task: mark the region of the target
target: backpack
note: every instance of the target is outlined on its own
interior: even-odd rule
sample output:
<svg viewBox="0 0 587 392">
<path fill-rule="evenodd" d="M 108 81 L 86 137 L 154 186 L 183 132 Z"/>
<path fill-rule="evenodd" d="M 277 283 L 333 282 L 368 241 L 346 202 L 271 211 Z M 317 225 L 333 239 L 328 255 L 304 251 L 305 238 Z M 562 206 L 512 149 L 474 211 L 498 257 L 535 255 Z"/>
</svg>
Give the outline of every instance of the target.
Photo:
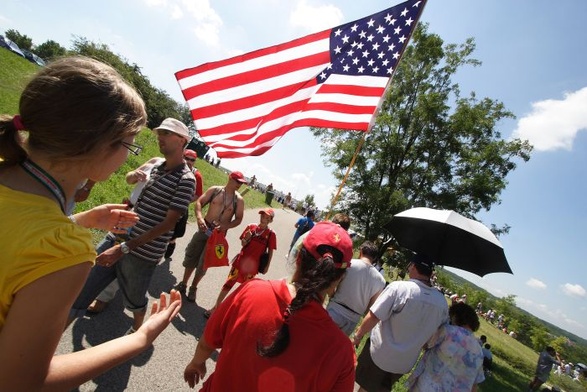
<svg viewBox="0 0 587 392">
<path fill-rule="evenodd" d="M 310 227 L 309 222 L 307 217 L 304 224 L 299 226 L 298 229 L 300 234 L 299 234 L 300 236 L 304 234 L 310 230 Z"/>
</svg>

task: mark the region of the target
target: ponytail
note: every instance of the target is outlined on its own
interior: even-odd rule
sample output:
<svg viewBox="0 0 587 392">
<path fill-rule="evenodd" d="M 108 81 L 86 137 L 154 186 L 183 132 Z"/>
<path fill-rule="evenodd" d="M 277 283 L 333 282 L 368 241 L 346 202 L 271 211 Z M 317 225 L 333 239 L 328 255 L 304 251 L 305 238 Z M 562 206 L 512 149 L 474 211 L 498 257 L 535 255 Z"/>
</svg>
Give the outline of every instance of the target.
<svg viewBox="0 0 587 392">
<path fill-rule="evenodd" d="M 295 282 L 297 290 L 296 295 L 282 315 L 283 321 L 279 330 L 275 332 L 274 341 L 267 346 L 263 346 L 259 341 L 257 345 L 257 354 L 263 357 L 276 357 L 285 351 L 289 345 L 290 339 L 290 322 L 298 310 L 299 310 L 312 300 L 322 303 L 323 299 L 320 294 L 345 273 L 345 269 L 337 268 L 333 254 L 340 253 L 337 249 L 329 247 L 325 249 L 323 255 L 320 260 L 316 260 L 304 247 L 300 250 L 298 269 L 300 277 L 298 282 Z"/>
</svg>

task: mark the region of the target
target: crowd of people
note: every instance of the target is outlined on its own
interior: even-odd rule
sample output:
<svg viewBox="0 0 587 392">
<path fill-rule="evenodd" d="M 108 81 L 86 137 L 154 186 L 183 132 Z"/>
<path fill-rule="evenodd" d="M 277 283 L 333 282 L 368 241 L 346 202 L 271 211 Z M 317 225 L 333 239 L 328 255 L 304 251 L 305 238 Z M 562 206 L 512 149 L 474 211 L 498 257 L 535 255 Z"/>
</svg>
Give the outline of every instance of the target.
<svg viewBox="0 0 587 392">
<path fill-rule="evenodd" d="M 143 99 L 108 65 L 83 57 L 65 57 L 46 66 L 25 86 L 17 115 L 0 116 L 0 208 L 4 221 L 1 232 L 6 240 L 0 271 L 0 384 L 2 390 L 72 389 L 145 351 L 178 313 L 183 301 L 196 302 L 198 286 L 207 271 L 206 257 L 212 233 L 225 234 L 242 223 L 246 203 L 238 190 L 249 181 L 238 171 L 229 172 L 224 186 L 211 186 L 204 192 L 202 175 L 193 166 L 198 154 L 186 148 L 191 138 L 185 123 L 169 117 L 154 129 L 161 154 L 126 174 L 127 183 L 136 186 L 127 201 L 72 214 L 72 203 L 88 197 L 94 182 L 104 181 L 123 164 L 129 153 L 138 155 L 142 148 L 133 140 L 147 122 Z M 407 267 L 408 279 L 387 283 L 380 271 L 379 248 L 371 241 L 362 242 L 354 259 L 349 217 L 342 213 L 317 223 L 312 210 L 296 221 L 287 259 L 294 267 L 290 279 L 274 280 L 252 279 L 269 269 L 279 239 L 270 227 L 276 212 L 268 208 L 259 211 L 259 222 L 246 225 L 240 236 L 241 248 L 232 261 L 231 268 L 214 306 L 205 312 L 208 322 L 184 371 L 184 380 L 191 388 L 203 381 L 202 391 L 257 390 L 352 391 L 356 382 L 362 391 L 389 391 L 404 374 L 411 374 L 406 385 L 410 391 L 474 391 L 491 369 L 490 344 L 480 345 L 473 333 L 479 328 L 479 315 L 464 299 L 450 305 L 434 284 L 434 259 L 416 253 Z M 100 312 L 117 289 L 134 320 L 124 336 L 68 355 L 53 355 L 64 328 L 87 312 Z M 159 261 L 173 256 L 177 239 L 185 234 L 189 207 L 193 204 L 197 229 L 186 246 L 181 280 L 151 306 L 151 315 L 147 318 L 148 288 Z M 95 249 L 88 228 L 98 228 L 108 233 Z M 206 377 L 208 358 L 220 348 L 214 372 Z M 531 389 L 543 382 L 543 368 L 540 363 Z M 542 363 L 561 363 L 547 348 Z M 355 349 L 365 342 L 357 358 Z"/>
</svg>

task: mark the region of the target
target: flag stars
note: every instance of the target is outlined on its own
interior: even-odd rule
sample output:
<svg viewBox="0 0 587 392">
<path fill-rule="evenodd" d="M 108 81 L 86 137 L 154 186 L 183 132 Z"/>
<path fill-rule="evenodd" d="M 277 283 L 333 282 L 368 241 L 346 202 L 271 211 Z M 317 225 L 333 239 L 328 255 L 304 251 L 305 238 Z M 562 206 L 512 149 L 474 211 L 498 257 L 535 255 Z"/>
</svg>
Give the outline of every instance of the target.
<svg viewBox="0 0 587 392">
<path fill-rule="evenodd" d="M 349 75 L 357 74 L 379 76 L 387 76 L 393 73 L 402 51 L 408 40 L 409 32 L 415 24 L 418 11 L 413 8 L 405 9 L 405 7 L 370 16 L 360 21 L 352 22 L 339 28 L 333 29 L 331 47 L 331 53 L 333 63 L 323 69 L 327 79 L 331 73 L 338 73 Z M 322 73 L 317 80 L 322 81 Z"/>
</svg>

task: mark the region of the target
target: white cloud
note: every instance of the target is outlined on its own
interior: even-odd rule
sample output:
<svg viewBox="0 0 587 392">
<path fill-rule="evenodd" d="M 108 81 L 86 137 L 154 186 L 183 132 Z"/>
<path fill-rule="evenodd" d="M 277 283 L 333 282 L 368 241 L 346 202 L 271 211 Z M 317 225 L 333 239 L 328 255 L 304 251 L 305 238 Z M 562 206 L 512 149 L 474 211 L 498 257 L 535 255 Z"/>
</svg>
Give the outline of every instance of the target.
<svg viewBox="0 0 587 392">
<path fill-rule="evenodd" d="M 575 284 L 567 283 L 561 286 L 561 287 L 564 293 L 569 296 L 575 297 L 579 297 L 583 298 L 587 296 L 587 292 L 581 285 L 577 284 Z"/>
<path fill-rule="evenodd" d="M 223 24 L 222 20 L 214 8 L 211 7 L 209 0 L 144 0 L 145 4 L 150 7 L 156 7 L 163 8 L 169 15 L 172 20 L 191 19 L 189 22 L 193 22 L 193 27 L 191 30 L 197 39 L 210 46 L 217 46 L 220 41 L 220 29 Z"/>
<path fill-rule="evenodd" d="M 295 27 L 300 27 L 309 32 L 316 32 L 328 29 L 336 26 L 342 23 L 344 17 L 342 11 L 337 7 L 331 4 L 315 6 L 311 5 L 305 0 L 300 0 L 296 5 L 289 18 L 290 24 Z"/>
<path fill-rule="evenodd" d="M 530 278 L 526 283 L 527 286 L 538 289 L 546 289 L 547 287 L 547 285 L 541 281 L 537 279 L 533 278 Z"/>
<path fill-rule="evenodd" d="M 533 111 L 519 120 L 517 128 L 513 133 L 513 137 L 527 140 L 539 151 L 545 151 L 561 149 L 571 150 L 574 139 L 579 131 L 587 129 L 587 112 L 585 108 L 587 105 L 587 86 L 577 91 L 565 94 L 564 99 L 560 100 L 551 99 L 533 103 L 532 105 Z"/>
</svg>

